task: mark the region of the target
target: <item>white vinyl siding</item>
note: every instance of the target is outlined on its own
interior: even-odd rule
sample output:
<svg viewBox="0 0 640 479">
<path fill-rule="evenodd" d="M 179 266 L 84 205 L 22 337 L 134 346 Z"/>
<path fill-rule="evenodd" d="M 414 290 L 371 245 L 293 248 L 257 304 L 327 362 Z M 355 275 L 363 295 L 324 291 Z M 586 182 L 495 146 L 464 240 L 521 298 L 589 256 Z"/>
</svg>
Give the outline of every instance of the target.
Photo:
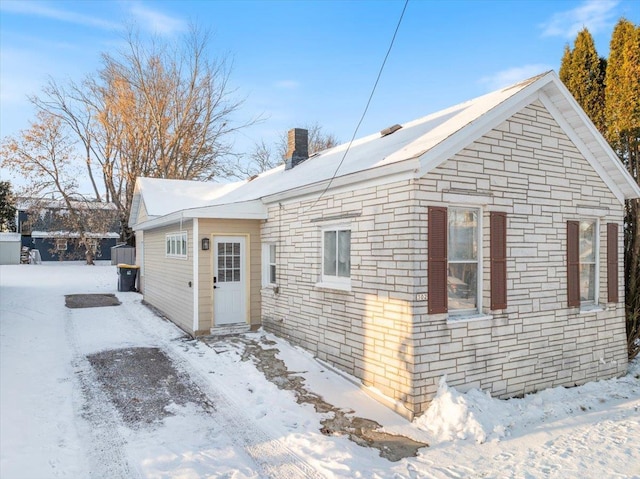
<svg viewBox="0 0 640 479">
<path fill-rule="evenodd" d="M 192 332 L 193 326 L 193 290 L 189 283 L 193 281 L 193 267 L 188 258 L 193 258 L 192 242 L 187 243 L 186 260 L 178 261 L 166 255 L 166 237 L 175 234 L 176 225 L 167 227 L 144 231 L 144 239 L 143 262 L 145 270 L 144 300 L 159 310 L 186 331 Z M 183 225 L 185 234 L 191 235 L 191 221 L 187 224 Z"/>
</svg>

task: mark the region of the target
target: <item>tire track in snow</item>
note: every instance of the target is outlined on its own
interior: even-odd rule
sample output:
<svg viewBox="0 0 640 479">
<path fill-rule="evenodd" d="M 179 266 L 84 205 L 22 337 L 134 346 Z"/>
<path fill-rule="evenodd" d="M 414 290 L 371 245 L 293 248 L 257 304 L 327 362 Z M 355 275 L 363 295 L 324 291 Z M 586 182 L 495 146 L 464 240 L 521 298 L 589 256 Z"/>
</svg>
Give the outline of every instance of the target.
<svg viewBox="0 0 640 479">
<path fill-rule="evenodd" d="M 139 473 L 130 468 L 124 450 L 126 442 L 118 432 L 118 428 L 120 424 L 117 414 L 105 392 L 101 389 L 100 384 L 88 360 L 80 351 L 77 338 L 73 316 L 83 314 L 71 312 L 68 308 L 65 313 L 65 331 L 67 342 L 73 357 L 71 365 L 74 372 L 74 381 L 79 384 L 80 397 L 73 399 L 79 407 L 81 414 L 77 421 L 77 426 L 80 438 L 88 438 L 85 444 L 89 469 L 89 477 L 100 479 L 104 478 L 115 479 L 127 479 L 140 477 Z"/>
<path fill-rule="evenodd" d="M 214 385 L 204 373 L 191 363 L 188 353 L 174 342 L 161 337 L 151 329 L 145 328 L 141 323 L 136 313 L 132 310 L 132 306 L 144 308 L 146 313 L 151 311 L 138 302 L 131 303 L 123 300 L 121 307 L 125 312 L 126 319 L 142 333 L 153 337 L 159 346 L 172 360 L 176 368 L 187 374 L 216 407 L 212 417 L 233 443 L 244 450 L 261 472 L 261 476 L 279 479 L 296 479 L 300 478 L 321 479 L 325 477 L 303 459 L 285 445 L 282 440 L 271 435 L 255 425 L 252 420 L 246 415 L 245 410 L 222 390 Z"/>
</svg>

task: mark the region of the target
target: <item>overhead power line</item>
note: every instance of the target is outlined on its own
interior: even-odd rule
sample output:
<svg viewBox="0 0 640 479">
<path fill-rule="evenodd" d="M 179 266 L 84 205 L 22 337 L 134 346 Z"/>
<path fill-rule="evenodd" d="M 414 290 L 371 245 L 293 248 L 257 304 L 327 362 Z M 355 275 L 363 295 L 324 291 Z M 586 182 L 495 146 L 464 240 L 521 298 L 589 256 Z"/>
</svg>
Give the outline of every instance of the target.
<svg viewBox="0 0 640 479">
<path fill-rule="evenodd" d="M 324 195 L 327 192 L 341 167 L 349 151 L 363 121 L 366 115 L 370 105 L 378 84 L 391 51 L 408 5 L 409 0 L 405 0 L 405 2 L 387 51 L 376 78 L 365 107 L 355 129 L 346 149 L 340 161 L 327 185 L 320 195 L 309 209 L 311 209 Z"/>
</svg>

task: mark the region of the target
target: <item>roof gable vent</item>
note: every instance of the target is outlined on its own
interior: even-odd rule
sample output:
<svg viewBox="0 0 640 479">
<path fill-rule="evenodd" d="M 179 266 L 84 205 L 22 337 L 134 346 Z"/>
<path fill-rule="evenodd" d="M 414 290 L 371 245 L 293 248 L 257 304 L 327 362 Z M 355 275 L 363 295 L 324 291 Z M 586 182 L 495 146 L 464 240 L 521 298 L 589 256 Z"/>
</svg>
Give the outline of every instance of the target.
<svg viewBox="0 0 640 479">
<path fill-rule="evenodd" d="M 394 124 L 394 125 L 380 131 L 381 137 L 384 137 L 394 133 L 395 132 L 402 128 L 402 126 L 398 124 Z"/>
</svg>

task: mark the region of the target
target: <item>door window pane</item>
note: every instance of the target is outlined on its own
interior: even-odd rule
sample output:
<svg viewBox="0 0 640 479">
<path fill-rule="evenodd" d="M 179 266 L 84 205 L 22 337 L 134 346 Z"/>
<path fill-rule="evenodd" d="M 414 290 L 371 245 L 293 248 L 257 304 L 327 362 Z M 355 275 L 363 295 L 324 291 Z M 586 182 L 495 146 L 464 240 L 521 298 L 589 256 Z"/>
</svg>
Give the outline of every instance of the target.
<svg viewBox="0 0 640 479">
<path fill-rule="evenodd" d="M 218 243 L 218 258 L 217 262 L 218 268 L 218 281 L 223 282 L 237 282 L 241 281 L 240 264 L 241 266 L 240 249 L 240 243 Z"/>
</svg>

